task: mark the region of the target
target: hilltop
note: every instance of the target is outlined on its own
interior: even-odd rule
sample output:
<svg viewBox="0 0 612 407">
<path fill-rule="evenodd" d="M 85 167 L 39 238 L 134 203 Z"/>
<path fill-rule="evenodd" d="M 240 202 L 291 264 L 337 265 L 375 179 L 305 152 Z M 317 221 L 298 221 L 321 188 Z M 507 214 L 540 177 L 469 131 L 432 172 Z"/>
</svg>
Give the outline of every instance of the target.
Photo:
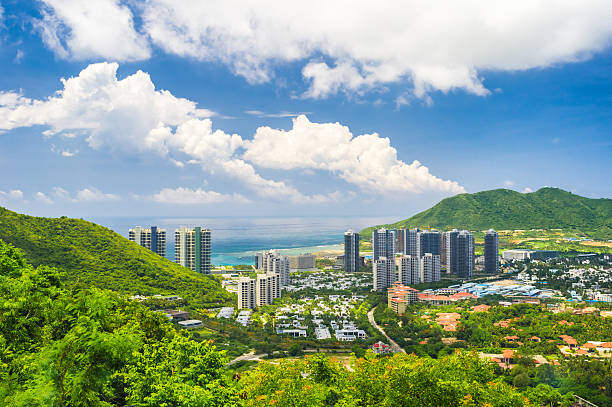
<svg viewBox="0 0 612 407">
<path fill-rule="evenodd" d="M 0 239 L 22 249 L 26 259 L 30 264 L 37 266 L 42 264 L 55 267 L 64 273 L 64 278 L 67 284 L 106 289 L 128 294 L 152 295 L 157 294 L 176 294 L 182 296 L 193 306 L 217 305 L 229 301 L 231 297 L 216 280 L 209 276 L 194 272 L 170 261 L 102 226 L 83 220 L 64 217 L 56 218 L 35 217 L 19 214 L 0 207 Z"/>
<path fill-rule="evenodd" d="M 376 227 L 398 228 L 429 227 L 444 230 L 451 228 L 463 228 L 471 230 L 481 230 L 492 228 L 499 230 L 534 229 L 550 229 L 559 228 L 585 233 L 594 238 L 609 239 L 612 234 L 612 199 L 590 199 L 556 188 L 546 187 L 532 193 L 523 193 L 506 189 L 498 189 L 469 194 L 460 194 L 443 200 L 431 208 L 404 220 L 391 224 L 367 228 L 359 232 L 366 238 L 371 235 L 372 229 Z"/>
</svg>

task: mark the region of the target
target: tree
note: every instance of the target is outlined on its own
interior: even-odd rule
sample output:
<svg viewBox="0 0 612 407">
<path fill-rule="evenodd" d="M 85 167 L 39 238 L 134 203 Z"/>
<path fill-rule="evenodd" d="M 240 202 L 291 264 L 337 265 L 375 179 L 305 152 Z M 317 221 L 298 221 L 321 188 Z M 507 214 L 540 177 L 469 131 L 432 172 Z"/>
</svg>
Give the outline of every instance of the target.
<svg viewBox="0 0 612 407">
<path fill-rule="evenodd" d="M 530 383 L 530 379 L 528 374 L 526 373 L 520 373 L 515 376 L 513 380 L 513 385 L 520 388 L 528 386 Z"/>
</svg>

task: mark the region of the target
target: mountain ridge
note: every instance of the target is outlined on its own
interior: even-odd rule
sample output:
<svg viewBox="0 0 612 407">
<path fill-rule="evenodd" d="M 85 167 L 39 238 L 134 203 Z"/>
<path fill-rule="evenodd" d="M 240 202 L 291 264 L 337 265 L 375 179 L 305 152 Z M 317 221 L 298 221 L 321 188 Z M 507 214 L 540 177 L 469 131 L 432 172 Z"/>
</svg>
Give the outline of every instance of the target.
<svg viewBox="0 0 612 407">
<path fill-rule="evenodd" d="M 231 295 L 221 287 L 220 283 L 210 276 L 197 273 L 170 261 L 102 226 L 84 220 L 65 217 L 54 218 L 38 217 L 20 214 L 0 207 L 0 238 L 22 250 L 27 261 L 35 266 L 44 264 L 55 267 L 64 273 L 64 279 L 69 283 L 108 289 L 122 293 L 147 295 L 164 294 L 179 294 L 194 306 L 216 305 L 226 303 L 231 299 Z"/>
<path fill-rule="evenodd" d="M 428 227 L 444 230 L 450 228 L 463 228 L 473 230 L 483 230 L 491 228 L 500 230 L 533 229 L 550 229 L 557 228 L 573 230 L 589 233 L 591 237 L 603 238 L 612 234 L 612 199 L 604 198 L 595 199 L 583 197 L 558 188 L 546 187 L 530 193 L 523 193 L 506 189 L 497 189 L 472 193 L 466 193 L 443 199 L 434 206 L 411 217 L 391 224 L 374 226 L 364 229 L 359 233 L 367 237 L 375 227 L 399 228 Z"/>
</svg>

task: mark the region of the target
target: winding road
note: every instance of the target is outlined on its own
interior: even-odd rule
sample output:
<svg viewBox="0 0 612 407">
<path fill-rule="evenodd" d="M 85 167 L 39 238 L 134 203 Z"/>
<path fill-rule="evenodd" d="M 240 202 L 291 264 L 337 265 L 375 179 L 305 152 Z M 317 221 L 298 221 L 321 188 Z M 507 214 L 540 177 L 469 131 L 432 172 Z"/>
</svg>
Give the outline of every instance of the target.
<svg viewBox="0 0 612 407">
<path fill-rule="evenodd" d="M 404 349 L 403 349 L 394 341 L 389 337 L 386 333 L 376 322 L 373 315 L 375 308 L 372 308 L 367 314 L 370 324 L 374 327 L 387 339 L 390 344 L 391 349 L 394 353 L 401 352 L 406 353 Z"/>
</svg>

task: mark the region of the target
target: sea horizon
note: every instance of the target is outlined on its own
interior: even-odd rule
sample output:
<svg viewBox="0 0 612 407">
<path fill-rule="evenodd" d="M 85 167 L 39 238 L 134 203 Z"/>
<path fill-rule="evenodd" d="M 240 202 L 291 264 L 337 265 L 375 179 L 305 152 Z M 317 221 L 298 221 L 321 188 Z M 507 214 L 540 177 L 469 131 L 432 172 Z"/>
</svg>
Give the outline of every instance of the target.
<svg viewBox="0 0 612 407">
<path fill-rule="evenodd" d="M 223 265 L 254 264 L 254 254 L 259 251 L 270 250 L 277 250 L 286 255 L 294 255 L 333 250 L 341 250 L 344 232 L 349 229 L 357 231 L 369 226 L 397 221 L 398 217 L 307 217 L 284 216 L 274 217 L 251 217 L 241 216 L 231 217 L 223 216 L 219 217 L 141 216 L 93 216 L 85 219 L 106 227 L 127 238 L 129 229 L 136 226 L 148 227 L 152 225 L 167 229 L 166 258 L 174 262 L 174 229 L 183 226 L 202 226 L 211 230 L 211 244 L 212 248 L 211 259 L 214 266 Z"/>
</svg>

